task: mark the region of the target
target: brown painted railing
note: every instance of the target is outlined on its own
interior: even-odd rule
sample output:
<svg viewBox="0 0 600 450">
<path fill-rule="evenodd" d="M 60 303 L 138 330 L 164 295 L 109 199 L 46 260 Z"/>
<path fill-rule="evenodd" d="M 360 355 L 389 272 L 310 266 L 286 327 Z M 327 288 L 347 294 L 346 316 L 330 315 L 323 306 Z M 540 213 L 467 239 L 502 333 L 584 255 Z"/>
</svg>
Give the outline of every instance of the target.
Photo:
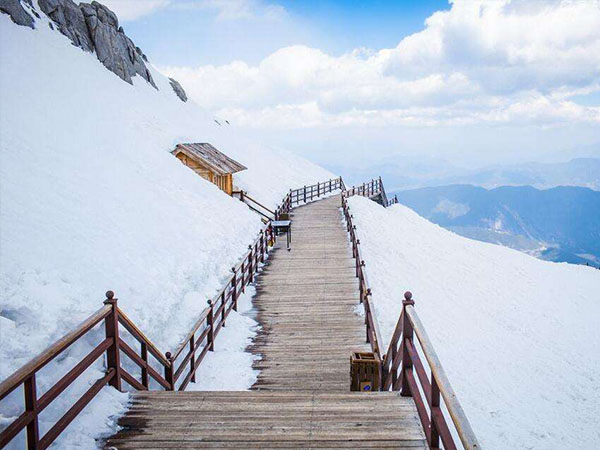
<svg viewBox="0 0 600 450">
<path fill-rule="evenodd" d="M 454 425 L 455 432 L 465 449 L 476 450 L 481 448 L 466 416 L 448 379 L 436 353 L 414 308 L 411 292 L 406 292 L 402 312 L 386 353 L 382 359 L 381 348 L 382 342 L 377 323 L 365 270 L 365 263 L 360 254 L 360 243 L 347 200 L 349 196 L 357 195 L 374 198 L 381 192 L 385 207 L 399 202 L 396 195 L 390 202 L 386 199 L 382 179 L 378 178 L 346 190 L 342 194 L 342 207 L 356 264 L 356 275 L 359 279 L 360 293 L 360 301 L 364 305 L 367 340 L 381 362 L 382 379 L 380 384 L 385 391 L 391 390 L 400 391 L 402 396 L 412 396 L 430 449 L 456 449 L 453 435 L 448 426 L 441 407 L 440 394 Z M 424 354 L 432 376 L 428 377 L 413 338 L 416 333 L 420 351 Z"/>
<path fill-rule="evenodd" d="M 365 267 L 365 262 L 362 258 L 360 248 L 360 241 L 357 237 L 356 232 L 356 227 L 353 223 L 353 216 L 350 212 L 347 200 L 347 196 L 354 195 L 350 192 L 365 192 L 365 190 L 355 190 L 351 189 L 342 193 L 341 197 L 343 213 L 346 221 L 347 229 L 352 247 L 352 252 L 355 262 L 355 269 L 359 284 L 359 295 L 360 303 L 363 304 L 365 316 L 366 334 L 367 342 L 370 343 L 372 350 L 381 361 L 382 359 L 382 342 L 381 335 L 372 304 L 371 294 L 372 292 L 368 282 Z M 355 194 L 359 196 L 364 194 Z"/>
<path fill-rule="evenodd" d="M 5 380 L 0 385 L 0 401 L 22 385 L 24 391 L 25 411 L 0 433 L 0 447 L 3 448 L 26 427 L 27 449 L 46 449 L 102 388 L 105 384 L 117 385 L 117 372 L 114 368 L 109 366 L 104 376 L 97 380 L 54 425 L 46 434 L 40 437 L 39 432 L 38 417 L 50 403 L 54 400 L 66 389 L 89 367 L 106 352 L 113 357 L 115 353 L 115 338 L 113 332 L 116 323 L 115 308 L 112 304 L 106 304 L 85 320 L 77 327 Z M 44 394 L 38 398 L 37 392 L 36 373 L 58 356 L 102 321 L 106 323 L 106 338 Z"/>
<path fill-rule="evenodd" d="M 342 177 L 328 180 L 324 182 L 320 182 L 313 185 L 305 186 L 297 189 L 293 189 L 288 192 L 284 198 L 281 205 L 277 207 L 275 214 L 276 220 L 282 214 L 289 213 L 294 206 L 303 203 L 310 202 L 336 190 L 345 190 L 345 186 Z"/>
<path fill-rule="evenodd" d="M 427 440 L 429 447 L 433 449 L 440 448 L 440 440 L 443 449 L 457 449 L 443 412 L 440 400 L 440 395 L 451 418 L 457 435 L 465 449 L 473 450 L 481 448 L 464 411 L 461 406 L 422 323 L 417 315 L 411 293 L 406 291 L 402 312 L 383 362 L 383 390 L 401 391 L 401 395 L 413 397 Z M 413 336 L 416 335 L 420 351 L 425 357 L 430 373 L 429 378 Z"/>
<path fill-rule="evenodd" d="M 210 300 L 191 330 L 174 351 L 163 354 L 119 307 L 112 291 L 107 291 L 104 306 L 85 320 L 81 324 L 13 374 L 0 384 L 0 401 L 23 385 L 25 411 L 0 432 L 0 448 L 4 448 L 25 428 L 27 449 L 46 449 L 98 393 L 108 384 L 121 391 L 123 381 L 136 390 L 147 390 L 155 388 L 167 390 L 185 390 L 189 383 L 195 381 L 195 373 L 209 350 L 213 351 L 216 337 L 225 324 L 231 310 L 236 310 L 239 297 L 250 284 L 276 238 L 269 219 L 238 264 L 232 268 L 232 275 L 223 288 Z M 60 355 L 73 344 L 103 323 L 105 330 L 105 339 L 45 393 L 38 398 L 36 380 L 36 373 Z M 43 436 L 39 436 L 39 414 L 74 382 L 78 377 L 106 353 L 106 371 Z M 337 189 L 345 189 L 341 177 L 290 191 L 276 211 L 269 211 L 276 217 L 285 212 L 289 212 L 294 204 L 313 200 Z M 140 369 L 139 379 L 130 372 L 131 367 Z M 123 353 L 127 358 L 127 363 L 121 362 Z"/>
<path fill-rule="evenodd" d="M 237 311 L 237 300 L 247 285 L 253 282 L 254 275 L 266 256 L 270 242 L 274 242 L 275 236 L 269 223 L 263 228 L 238 265 L 232 268 L 232 276 L 223 288 L 210 300 L 192 329 L 173 353 L 162 353 L 118 306 L 112 290 L 107 292 L 103 307 L 86 319 L 77 327 L 5 380 L 0 385 L 0 401 L 20 386 L 24 386 L 25 402 L 25 412 L 0 432 L 0 448 L 5 447 L 22 429 L 27 428 L 27 449 L 46 449 L 107 383 L 121 391 L 123 380 L 136 390 L 149 390 L 152 379 L 161 390 L 184 390 L 191 381 L 195 381 L 195 373 L 207 352 L 214 350 L 214 342 L 232 309 Z M 37 397 L 36 373 L 102 322 L 105 326 L 105 339 L 41 397 Z M 40 437 L 38 420 L 40 413 L 66 389 L 88 368 L 106 352 L 106 374 L 96 381 L 54 425 L 44 436 Z M 140 370 L 140 379 L 136 378 L 120 360 L 123 353 Z M 132 349 L 131 342 L 139 343 L 139 350 Z M 149 359 L 149 355 L 153 357 L 154 365 Z"/>
<path fill-rule="evenodd" d="M 398 204 L 399 203 L 397 195 L 393 195 L 395 196 L 393 198 L 388 200 L 386 206 L 388 207 L 394 204 Z"/>
<path fill-rule="evenodd" d="M 233 191 L 232 194 L 233 197 L 238 196 L 239 200 L 246 204 L 249 208 L 262 216 L 268 220 L 273 220 L 275 216 L 275 212 L 265 206 L 261 203 L 255 200 L 255 199 L 248 195 L 248 193 L 242 190 L 237 191 Z"/>
</svg>

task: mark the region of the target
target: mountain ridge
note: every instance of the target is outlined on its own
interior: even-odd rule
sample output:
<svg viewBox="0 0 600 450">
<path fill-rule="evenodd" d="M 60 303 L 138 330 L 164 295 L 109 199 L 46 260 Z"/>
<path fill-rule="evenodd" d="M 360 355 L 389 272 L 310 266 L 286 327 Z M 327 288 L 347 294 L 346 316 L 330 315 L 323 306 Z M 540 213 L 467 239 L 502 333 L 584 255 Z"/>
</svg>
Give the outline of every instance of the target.
<svg viewBox="0 0 600 450">
<path fill-rule="evenodd" d="M 491 189 L 465 184 L 452 184 L 397 192 L 399 201 L 435 223 L 465 236 L 489 242 L 497 243 L 522 250 L 544 259 L 577 263 L 600 262 L 600 192 L 577 186 L 560 186 L 542 190 L 529 186 L 503 186 Z"/>
</svg>

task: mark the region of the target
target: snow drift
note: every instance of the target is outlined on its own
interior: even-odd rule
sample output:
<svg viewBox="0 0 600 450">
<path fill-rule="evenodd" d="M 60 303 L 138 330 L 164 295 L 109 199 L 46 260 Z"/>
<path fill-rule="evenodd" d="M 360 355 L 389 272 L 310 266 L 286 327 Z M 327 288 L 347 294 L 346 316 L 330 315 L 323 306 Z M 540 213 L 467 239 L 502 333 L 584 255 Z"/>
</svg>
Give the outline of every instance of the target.
<svg viewBox="0 0 600 450">
<path fill-rule="evenodd" d="M 104 291 L 114 289 L 122 308 L 163 351 L 173 349 L 251 242 L 261 226 L 260 218 L 242 204 L 192 172 L 169 153 L 178 142 L 209 142 L 250 169 L 236 176 L 236 184 L 264 203 L 274 206 L 290 188 L 330 178 L 334 175 L 298 157 L 268 149 L 239 137 L 234 126 L 218 125 L 213 118 L 191 102 L 184 103 L 174 94 L 168 79 L 149 66 L 158 90 L 137 76 L 131 86 L 104 68 L 94 55 L 73 46 L 64 35 L 50 29 L 47 17 L 36 20 L 36 29 L 17 26 L 0 13 L 0 122 L 1 138 L 0 293 L 0 378 L 4 378 L 102 305 Z M 128 397 L 106 388 L 62 438 L 60 447 L 92 448 L 94 437 L 113 426 L 108 416 L 119 412 Z M 72 404 L 72 400 L 101 375 L 101 364 L 91 368 L 63 399 L 44 412 L 40 425 L 42 434 Z M 60 358 L 59 367 L 45 367 L 38 376 L 40 395 L 91 349 L 86 345 L 77 345 Z M 245 328 L 242 334 L 227 330 L 221 337 L 224 349 L 242 349 L 253 324 L 241 317 L 229 319 Z M 236 389 L 251 385 L 250 360 L 226 368 L 231 379 L 239 375 Z M 2 424 L 6 424 L 20 413 L 22 391 L 2 403 Z M 225 368 L 212 362 L 215 371 Z"/>
<path fill-rule="evenodd" d="M 422 320 L 464 408 L 485 449 L 532 449 L 584 448 L 600 439 L 600 421 L 597 414 L 600 397 L 600 335 L 598 328 L 600 313 L 600 271 L 589 267 L 542 261 L 514 250 L 461 237 L 427 221 L 405 206 L 395 205 L 386 209 L 365 198 L 351 197 L 349 202 L 357 229 L 373 293 L 373 299 L 386 349 L 402 308 L 403 291 L 413 291 L 416 309 Z"/>
</svg>

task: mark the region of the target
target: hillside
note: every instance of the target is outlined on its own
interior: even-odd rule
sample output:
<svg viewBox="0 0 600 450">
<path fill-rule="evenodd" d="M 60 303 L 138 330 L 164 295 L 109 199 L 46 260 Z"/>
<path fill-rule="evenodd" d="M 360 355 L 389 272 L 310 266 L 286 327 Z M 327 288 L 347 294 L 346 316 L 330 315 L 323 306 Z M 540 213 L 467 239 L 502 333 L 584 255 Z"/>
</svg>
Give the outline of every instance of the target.
<svg viewBox="0 0 600 450">
<path fill-rule="evenodd" d="M 395 205 L 386 209 L 364 198 L 353 197 L 349 199 L 373 293 L 373 300 L 386 346 L 392 334 L 401 310 L 404 291 L 411 290 L 414 295 L 415 305 L 452 384 L 484 449 L 530 449 L 585 448 L 600 438 L 596 411 L 600 396 L 600 355 L 597 350 L 600 344 L 597 322 L 600 311 L 600 271 L 588 267 L 542 261 L 511 249 L 464 238 L 431 223 L 403 205 Z"/>
<path fill-rule="evenodd" d="M 235 184 L 273 207 L 290 188 L 330 178 L 332 174 L 300 158 L 263 147 L 258 143 L 246 141 L 233 126 L 218 125 L 213 118 L 190 101 L 183 103 L 173 91 L 170 81 L 147 63 L 152 82 L 134 75 L 130 85 L 99 62 L 96 54 L 74 46 L 39 10 L 34 29 L 14 24 L 6 14 L 0 14 L 0 152 L 0 260 L 1 264 L 0 299 L 0 378 L 4 378 L 101 306 L 107 288 L 116 291 L 120 306 L 163 351 L 172 349 L 189 329 L 196 317 L 262 226 L 259 217 L 184 166 L 169 153 L 180 142 L 209 142 L 249 168 L 235 177 Z M 117 413 L 128 397 L 106 387 L 57 445 L 61 447 L 93 448 L 93 438 L 114 426 L 108 417 Z M 87 344 L 71 348 L 57 366 L 44 367 L 37 379 L 40 389 L 45 389 L 91 349 Z M 86 373 L 60 404 L 45 410 L 41 426 L 44 431 L 99 374 L 100 365 Z M 251 360 L 246 359 L 227 367 L 219 365 L 216 351 L 209 378 L 218 379 L 219 370 L 228 372 L 221 384 L 249 374 Z M 236 352 L 250 333 L 253 323 L 241 317 L 230 319 L 244 325 L 220 349 Z M 21 392 L 15 392 L 12 400 L 2 402 L 2 424 L 19 414 Z M 242 388 L 253 382 L 244 377 Z"/>
<path fill-rule="evenodd" d="M 433 222 L 465 236 L 489 242 L 503 244 L 549 260 L 577 263 L 600 264 L 600 192 L 585 188 L 572 186 L 563 186 L 545 190 L 540 190 L 526 186 L 507 186 L 489 190 L 471 185 L 450 185 L 397 192 L 399 201 Z"/>
</svg>

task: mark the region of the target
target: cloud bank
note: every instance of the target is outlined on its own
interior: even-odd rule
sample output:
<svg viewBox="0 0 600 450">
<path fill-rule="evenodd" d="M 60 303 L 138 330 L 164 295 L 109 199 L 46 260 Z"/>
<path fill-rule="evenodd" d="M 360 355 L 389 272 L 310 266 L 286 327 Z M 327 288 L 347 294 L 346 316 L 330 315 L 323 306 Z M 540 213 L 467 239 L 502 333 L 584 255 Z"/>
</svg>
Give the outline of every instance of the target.
<svg viewBox="0 0 600 450">
<path fill-rule="evenodd" d="M 195 101 L 219 115 L 245 126 L 283 128 L 367 126 L 427 126 L 465 124 L 520 125 L 553 126 L 568 123 L 600 124 L 600 107 L 581 105 L 570 98 L 600 91 L 600 0 L 580 1 L 491 1 L 455 0 L 448 11 L 439 11 L 428 18 L 422 31 L 406 37 L 394 48 L 377 50 L 359 49 L 343 55 L 329 55 L 318 49 L 299 45 L 281 48 L 253 66 L 239 60 L 222 66 L 166 67 L 161 70 L 180 80 Z"/>
</svg>

